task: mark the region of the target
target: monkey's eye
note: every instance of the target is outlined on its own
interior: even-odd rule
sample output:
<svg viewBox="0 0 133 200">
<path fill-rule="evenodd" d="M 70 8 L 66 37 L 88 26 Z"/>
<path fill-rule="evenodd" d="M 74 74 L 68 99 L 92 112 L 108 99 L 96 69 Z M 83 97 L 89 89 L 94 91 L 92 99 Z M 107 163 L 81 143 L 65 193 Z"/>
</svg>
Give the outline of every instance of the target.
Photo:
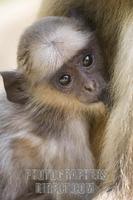
<svg viewBox="0 0 133 200">
<path fill-rule="evenodd" d="M 89 54 L 83 58 L 83 64 L 85 67 L 89 67 L 93 62 L 93 55 Z"/>
<path fill-rule="evenodd" d="M 71 81 L 71 76 L 66 74 L 66 75 L 61 76 L 59 80 L 59 83 L 63 86 L 67 86 Z"/>
</svg>

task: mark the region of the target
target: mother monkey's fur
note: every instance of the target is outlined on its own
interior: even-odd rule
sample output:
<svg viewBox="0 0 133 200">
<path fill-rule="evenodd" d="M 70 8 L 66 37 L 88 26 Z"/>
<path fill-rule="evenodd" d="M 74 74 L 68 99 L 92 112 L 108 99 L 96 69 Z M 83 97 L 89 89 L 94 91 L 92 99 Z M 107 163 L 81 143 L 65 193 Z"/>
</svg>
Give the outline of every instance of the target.
<svg viewBox="0 0 133 200">
<path fill-rule="evenodd" d="M 89 0 L 45 0 L 41 7 L 40 16 L 53 15 L 66 15 L 70 8 L 77 7 L 81 9 L 84 13 L 87 20 L 91 20 L 93 24 L 96 24 L 97 33 L 103 50 L 106 64 L 112 78 L 111 83 L 111 91 L 113 102 L 114 102 L 112 108 L 106 127 L 105 136 L 101 141 L 103 146 L 99 167 L 104 167 L 107 171 L 106 187 L 105 192 L 98 194 L 100 195 L 96 198 L 101 200 L 108 199 L 132 199 L 133 193 L 132 185 L 133 177 L 132 171 L 133 165 L 133 134 L 132 136 L 133 128 L 133 92 L 132 88 L 133 80 L 133 41 L 132 37 L 133 33 L 133 4 L 132 0 Z"/>
</svg>

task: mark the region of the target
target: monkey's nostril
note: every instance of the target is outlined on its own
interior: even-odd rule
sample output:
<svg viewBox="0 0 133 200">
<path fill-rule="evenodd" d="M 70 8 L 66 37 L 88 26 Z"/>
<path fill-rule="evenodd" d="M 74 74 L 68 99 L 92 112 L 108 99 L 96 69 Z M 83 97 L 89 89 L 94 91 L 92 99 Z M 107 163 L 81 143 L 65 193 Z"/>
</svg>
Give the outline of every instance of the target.
<svg viewBox="0 0 133 200">
<path fill-rule="evenodd" d="M 84 86 L 85 90 L 90 91 L 88 92 L 92 92 L 92 89 L 89 87 L 85 86 L 85 88 Z"/>
<path fill-rule="evenodd" d="M 90 83 L 89 81 L 89 84 L 85 86 L 84 85 L 85 90 L 90 91 L 88 92 L 92 92 L 96 90 L 96 82 L 95 81 L 91 81 Z"/>
</svg>

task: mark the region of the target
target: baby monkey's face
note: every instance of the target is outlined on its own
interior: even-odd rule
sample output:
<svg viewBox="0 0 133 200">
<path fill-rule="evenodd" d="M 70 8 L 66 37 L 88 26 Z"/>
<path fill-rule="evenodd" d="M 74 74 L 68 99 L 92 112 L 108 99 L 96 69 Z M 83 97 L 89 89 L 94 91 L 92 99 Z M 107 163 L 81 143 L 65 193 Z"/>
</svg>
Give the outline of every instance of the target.
<svg viewBox="0 0 133 200">
<path fill-rule="evenodd" d="M 81 102 L 87 104 L 99 102 L 104 99 L 103 98 L 104 94 L 106 90 L 107 84 L 105 74 L 105 70 L 103 66 L 101 55 L 99 54 L 98 49 L 93 42 L 90 42 L 86 48 L 80 51 L 72 58 L 67 62 L 50 78 L 49 83 L 50 84 L 57 90 L 64 94 L 69 96 L 69 95 L 73 96 Z"/>
<path fill-rule="evenodd" d="M 40 88 L 40 94 L 35 96 L 39 96 L 39 98 L 43 99 L 44 103 L 55 102 L 60 105 L 60 103 L 64 102 L 68 103 L 75 102 L 86 104 L 90 104 L 100 102 L 103 96 L 106 89 L 106 75 L 102 57 L 99 48 L 97 40 L 94 34 L 81 23 L 75 20 L 69 18 L 57 17 L 47 17 L 36 23 L 27 30 L 22 37 L 20 43 L 18 50 L 18 64 L 19 68 L 27 74 L 29 78 L 39 86 L 34 89 Z"/>
</svg>

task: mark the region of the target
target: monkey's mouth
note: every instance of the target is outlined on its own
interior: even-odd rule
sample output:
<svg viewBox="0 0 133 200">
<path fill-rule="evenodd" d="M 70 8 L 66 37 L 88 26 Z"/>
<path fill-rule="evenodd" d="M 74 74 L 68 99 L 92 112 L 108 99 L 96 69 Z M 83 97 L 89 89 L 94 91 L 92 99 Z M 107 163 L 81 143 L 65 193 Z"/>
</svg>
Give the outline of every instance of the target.
<svg viewBox="0 0 133 200">
<path fill-rule="evenodd" d="M 100 93 L 92 95 L 87 96 L 89 97 L 84 101 L 84 103 L 89 104 L 95 104 L 102 103 L 106 106 L 110 106 L 111 105 L 111 101 L 108 89 L 107 88 L 103 88 L 105 89 L 102 89 Z M 83 102 L 83 98 L 81 101 Z"/>
</svg>

